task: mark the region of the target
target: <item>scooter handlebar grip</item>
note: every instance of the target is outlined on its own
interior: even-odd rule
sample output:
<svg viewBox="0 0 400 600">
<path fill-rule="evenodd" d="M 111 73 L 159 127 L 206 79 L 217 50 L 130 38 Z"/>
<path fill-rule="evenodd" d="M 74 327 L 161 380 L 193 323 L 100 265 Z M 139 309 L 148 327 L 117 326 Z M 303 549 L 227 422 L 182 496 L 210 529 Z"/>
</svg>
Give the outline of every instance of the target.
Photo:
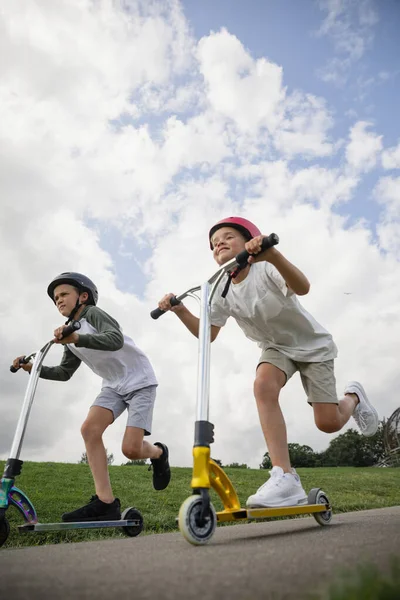
<svg viewBox="0 0 400 600">
<path fill-rule="evenodd" d="M 151 317 L 156 320 L 163 315 L 166 311 L 161 310 L 160 308 L 155 308 L 157 309 L 152 310 L 150 314 Z M 170 302 L 171 306 L 176 306 L 182 303 L 181 302 L 180 300 L 179 300 L 174 296 L 170 297 Z"/>
<path fill-rule="evenodd" d="M 60 339 L 63 339 L 67 337 L 73 333 L 81 328 L 81 325 L 79 321 L 73 321 L 71 324 L 66 326 L 63 331 L 62 338 Z"/>
<path fill-rule="evenodd" d="M 30 359 L 28 359 L 25 357 L 21 359 L 20 359 L 19 363 L 20 365 L 29 363 L 30 361 Z M 20 367 L 16 368 L 12 365 L 10 367 L 10 372 L 15 373 L 20 369 Z"/>
<path fill-rule="evenodd" d="M 155 320 L 156 320 L 166 312 L 158 308 L 156 308 L 150 312 L 150 316 Z"/>
<path fill-rule="evenodd" d="M 263 238 L 261 245 L 261 252 L 262 252 L 270 248 L 279 243 L 279 238 L 277 234 L 271 233 L 270 235 Z M 236 260 L 239 265 L 245 266 L 250 255 L 245 249 L 236 256 Z"/>
</svg>

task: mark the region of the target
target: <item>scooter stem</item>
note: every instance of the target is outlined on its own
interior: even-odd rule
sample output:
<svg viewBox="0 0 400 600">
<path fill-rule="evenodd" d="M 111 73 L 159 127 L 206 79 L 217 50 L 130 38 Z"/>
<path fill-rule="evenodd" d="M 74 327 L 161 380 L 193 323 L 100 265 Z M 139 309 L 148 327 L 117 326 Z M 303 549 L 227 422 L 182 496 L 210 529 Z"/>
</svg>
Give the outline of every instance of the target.
<svg viewBox="0 0 400 600">
<path fill-rule="evenodd" d="M 208 421 L 209 417 L 209 398 L 210 376 L 210 317 L 209 294 L 209 283 L 206 282 L 201 285 L 200 310 L 198 356 L 197 396 L 196 417 L 196 421 Z"/>
<path fill-rule="evenodd" d="M 26 390 L 20 415 L 18 421 L 13 441 L 9 458 L 12 459 L 19 459 L 20 454 L 24 437 L 29 416 L 38 381 L 41 367 L 44 359 L 48 351 L 54 342 L 50 341 L 41 349 L 36 354 L 30 374 L 29 382 Z"/>
</svg>

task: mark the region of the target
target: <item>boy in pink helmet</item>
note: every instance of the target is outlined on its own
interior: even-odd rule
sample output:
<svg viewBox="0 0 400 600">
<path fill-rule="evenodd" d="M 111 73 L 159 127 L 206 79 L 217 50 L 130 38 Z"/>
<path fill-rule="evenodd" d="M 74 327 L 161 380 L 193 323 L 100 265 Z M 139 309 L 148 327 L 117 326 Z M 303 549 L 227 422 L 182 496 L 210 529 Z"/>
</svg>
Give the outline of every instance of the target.
<svg viewBox="0 0 400 600">
<path fill-rule="evenodd" d="M 342 400 L 337 398 L 333 359 L 337 356 L 337 349 L 332 337 L 300 304 L 297 297 L 309 293 L 310 285 L 304 274 L 284 257 L 275 246 L 261 253 L 262 234 L 254 224 L 243 218 L 229 217 L 216 223 L 209 232 L 209 240 L 215 261 L 221 266 L 245 249 L 251 254 L 246 267 L 235 276 L 225 298 L 220 294 L 226 282 L 221 282 L 221 289 L 214 294 L 211 307 L 211 342 L 215 339 L 229 317 L 233 317 L 248 338 L 258 343 L 262 350 L 256 372 L 254 391 L 260 421 L 272 464 L 269 479 L 247 501 L 247 507 L 281 507 L 307 503 L 307 496 L 296 472 L 290 464 L 285 421 L 279 405 L 280 392 L 290 377 L 298 370 L 309 404 L 313 407 L 315 423 L 320 430 L 329 433 L 338 432 L 353 417 L 364 435 L 371 436 L 376 432 L 379 424 L 378 414 L 370 402 L 361 384 L 355 381 L 347 383 Z M 199 320 L 182 304 L 171 308 L 170 301 L 172 294 L 168 294 L 158 303 L 162 311 L 172 310 L 193 335 L 198 336 Z"/>
</svg>

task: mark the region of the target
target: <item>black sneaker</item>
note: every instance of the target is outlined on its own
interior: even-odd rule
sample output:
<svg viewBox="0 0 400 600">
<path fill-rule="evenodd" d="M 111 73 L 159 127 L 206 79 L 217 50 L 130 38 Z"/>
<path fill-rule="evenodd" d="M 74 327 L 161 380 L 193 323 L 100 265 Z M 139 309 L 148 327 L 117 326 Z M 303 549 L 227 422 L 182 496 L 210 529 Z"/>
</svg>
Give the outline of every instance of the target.
<svg viewBox="0 0 400 600">
<path fill-rule="evenodd" d="M 100 500 L 97 495 L 91 497 L 89 504 L 71 512 L 62 514 L 62 522 L 74 522 L 97 521 L 119 520 L 121 518 L 120 505 L 120 500 L 116 497 L 112 503 L 105 503 Z"/>
<path fill-rule="evenodd" d="M 168 461 L 169 453 L 168 449 L 166 445 L 162 443 L 157 442 L 153 445 L 160 447 L 163 451 L 163 453 L 160 458 L 156 459 L 151 459 L 151 464 L 149 470 L 153 469 L 153 485 L 154 489 L 158 490 L 162 490 L 166 488 L 170 481 L 171 475 L 169 463 Z"/>
</svg>

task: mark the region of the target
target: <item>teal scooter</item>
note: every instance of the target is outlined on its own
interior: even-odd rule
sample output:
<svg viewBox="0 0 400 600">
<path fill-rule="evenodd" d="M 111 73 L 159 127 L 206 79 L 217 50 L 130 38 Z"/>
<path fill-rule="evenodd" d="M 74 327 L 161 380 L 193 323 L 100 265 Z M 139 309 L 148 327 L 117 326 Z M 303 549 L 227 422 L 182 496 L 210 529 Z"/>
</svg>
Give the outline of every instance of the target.
<svg viewBox="0 0 400 600">
<path fill-rule="evenodd" d="M 16 508 L 26 522 L 18 527 L 19 533 L 59 531 L 85 529 L 110 528 L 120 527 L 128 537 L 134 537 L 140 534 L 143 529 L 143 518 L 140 512 L 134 507 L 126 508 L 123 512 L 120 520 L 49 523 L 40 523 L 35 508 L 25 493 L 14 485 L 15 479 L 21 473 L 23 462 L 19 458 L 28 421 L 41 369 L 44 359 L 54 342 L 53 340 L 45 344 L 40 350 L 29 355 L 20 360 L 20 364 L 27 363 L 34 359 L 23 403 L 9 457 L 6 463 L 0 483 L 0 547 L 4 545 L 10 533 L 10 525 L 6 515 L 8 509 L 12 506 Z M 77 320 L 63 330 L 65 338 L 81 326 Z M 19 370 L 11 366 L 10 371 L 14 373 Z"/>
</svg>

